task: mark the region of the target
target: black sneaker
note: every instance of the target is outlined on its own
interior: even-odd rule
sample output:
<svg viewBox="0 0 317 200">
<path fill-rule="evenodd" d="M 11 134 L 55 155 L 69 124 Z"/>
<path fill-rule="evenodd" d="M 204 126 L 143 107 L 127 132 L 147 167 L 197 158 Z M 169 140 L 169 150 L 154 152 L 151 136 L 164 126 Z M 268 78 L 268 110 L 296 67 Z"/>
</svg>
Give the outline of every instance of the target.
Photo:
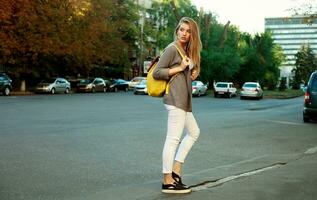
<svg viewBox="0 0 317 200">
<path fill-rule="evenodd" d="M 186 185 L 182 183 L 182 181 L 181 177 L 177 174 L 173 172 L 172 173 L 172 177 L 176 182 L 185 187 L 188 187 Z"/>
<path fill-rule="evenodd" d="M 190 193 L 192 191 L 189 187 L 185 186 L 182 185 L 177 182 L 172 183 L 174 184 L 162 184 L 162 192 L 165 193 L 174 194 L 172 193 L 177 194 L 181 194 Z"/>
</svg>

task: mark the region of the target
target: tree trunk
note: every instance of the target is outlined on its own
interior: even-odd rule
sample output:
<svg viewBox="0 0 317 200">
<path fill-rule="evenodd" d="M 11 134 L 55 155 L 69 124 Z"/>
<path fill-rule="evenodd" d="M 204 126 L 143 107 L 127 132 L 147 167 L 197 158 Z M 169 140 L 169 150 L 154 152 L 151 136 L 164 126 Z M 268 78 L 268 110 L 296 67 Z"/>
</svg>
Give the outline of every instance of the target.
<svg viewBox="0 0 317 200">
<path fill-rule="evenodd" d="M 22 92 L 26 92 L 26 81 L 24 80 L 21 81 L 20 90 Z"/>
</svg>

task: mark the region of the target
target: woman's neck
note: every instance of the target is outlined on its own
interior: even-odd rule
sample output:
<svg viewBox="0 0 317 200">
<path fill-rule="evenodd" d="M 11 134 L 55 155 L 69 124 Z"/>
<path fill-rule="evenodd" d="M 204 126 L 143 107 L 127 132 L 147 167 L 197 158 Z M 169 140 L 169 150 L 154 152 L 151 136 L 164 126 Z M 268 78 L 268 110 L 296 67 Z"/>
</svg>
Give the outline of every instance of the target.
<svg viewBox="0 0 317 200">
<path fill-rule="evenodd" d="M 182 43 L 179 41 L 177 41 L 178 44 L 181 48 L 182 46 L 182 50 L 183 48 L 186 53 L 186 49 L 187 43 Z"/>
</svg>

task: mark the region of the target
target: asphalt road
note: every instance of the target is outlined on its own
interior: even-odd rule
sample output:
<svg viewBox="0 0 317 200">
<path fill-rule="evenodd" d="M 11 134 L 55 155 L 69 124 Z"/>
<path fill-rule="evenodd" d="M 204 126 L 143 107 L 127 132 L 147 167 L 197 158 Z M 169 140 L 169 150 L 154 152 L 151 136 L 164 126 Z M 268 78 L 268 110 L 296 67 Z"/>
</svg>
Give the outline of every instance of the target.
<svg viewBox="0 0 317 200">
<path fill-rule="evenodd" d="M 161 175 L 161 154 L 166 132 L 166 112 L 160 99 L 131 93 L 120 92 L 116 93 L 41 95 L 0 97 L 0 108 L 1 112 L 0 129 L 0 200 L 77 199 L 179 199 L 179 196 L 166 196 L 160 193 Z M 263 174 L 259 169 L 274 171 L 275 167 L 282 171 L 300 164 L 294 161 L 301 159 L 307 160 L 306 165 L 299 168 L 305 171 L 305 176 L 313 179 L 312 183 L 317 184 L 317 169 L 309 166 L 317 166 L 317 162 L 309 163 L 305 153 L 310 149 L 314 156 L 317 143 L 317 123 L 302 123 L 302 111 L 303 97 L 283 100 L 270 99 L 256 100 L 246 100 L 205 97 L 193 98 L 194 113 L 201 130 L 201 136 L 190 153 L 184 167 L 184 182 L 193 186 L 194 192 L 185 199 L 208 199 L 210 192 L 216 195 L 214 199 L 247 199 L 245 195 L 238 198 L 234 194 L 239 192 L 239 188 L 225 178 L 239 175 L 253 178 L 252 172 Z M 317 198 L 317 193 L 307 193 L 308 197 Z M 259 199 L 270 199 L 265 192 Z M 269 188 L 273 179 L 266 178 Z M 297 174 L 297 168 L 293 167 L 291 172 Z M 219 194 L 233 194 L 227 197 Z M 302 176 L 298 176 L 296 180 L 301 180 Z"/>
</svg>

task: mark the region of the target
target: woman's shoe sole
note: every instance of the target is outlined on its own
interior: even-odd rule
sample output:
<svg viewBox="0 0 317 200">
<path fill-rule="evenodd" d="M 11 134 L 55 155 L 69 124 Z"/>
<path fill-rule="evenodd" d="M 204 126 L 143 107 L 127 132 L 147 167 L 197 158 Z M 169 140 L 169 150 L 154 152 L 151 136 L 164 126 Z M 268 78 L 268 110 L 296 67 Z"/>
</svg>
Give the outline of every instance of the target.
<svg viewBox="0 0 317 200">
<path fill-rule="evenodd" d="M 193 191 L 191 189 L 181 190 L 174 190 L 162 189 L 162 193 L 173 194 L 183 194 L 190 193 Z"/>
</svg>

